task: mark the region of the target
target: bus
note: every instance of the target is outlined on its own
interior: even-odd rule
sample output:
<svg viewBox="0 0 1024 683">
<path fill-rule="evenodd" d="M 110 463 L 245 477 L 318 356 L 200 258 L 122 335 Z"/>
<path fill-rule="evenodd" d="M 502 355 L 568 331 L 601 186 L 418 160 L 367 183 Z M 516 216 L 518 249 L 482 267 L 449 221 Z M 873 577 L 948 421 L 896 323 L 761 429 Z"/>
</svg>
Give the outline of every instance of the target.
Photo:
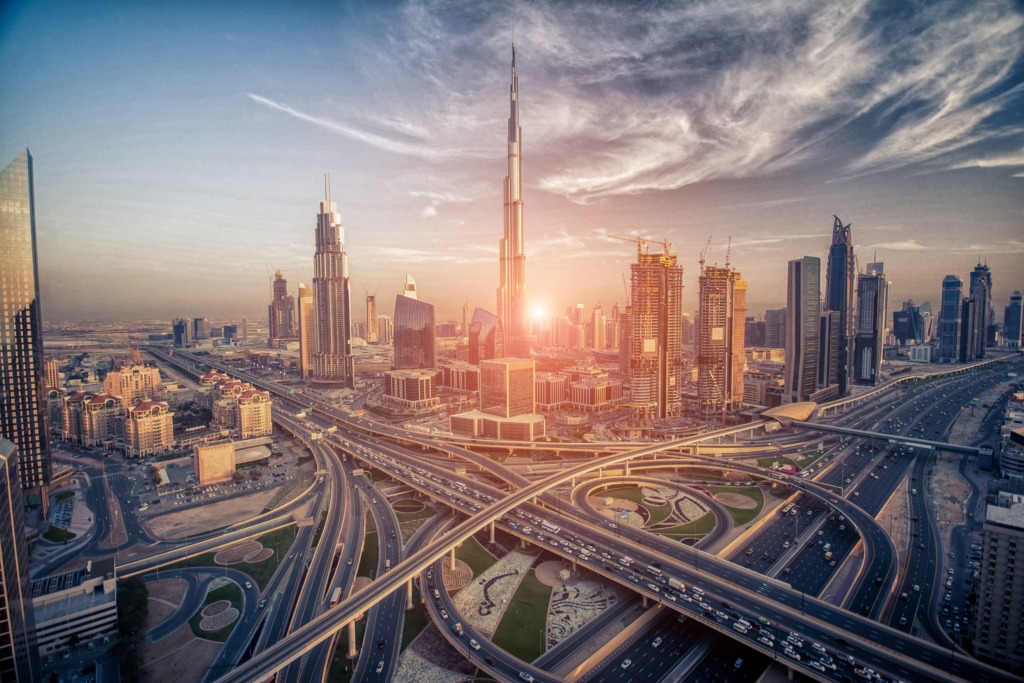
<svg viewBox="0 0 1024 683">
<path fill-rule="evenodd" d="M 333 607 L 339 604 L 341 597 L 342 588 L 336 587 L 333 592 L 331 597 L 330 606 Z"/>
<path fill-rule="evenodd" d="M 541 521 L 541 527 L 550 533 L 557 534 L 561 531 L 560 527 L 552 524 L 546 520 Z"/>
</svg>

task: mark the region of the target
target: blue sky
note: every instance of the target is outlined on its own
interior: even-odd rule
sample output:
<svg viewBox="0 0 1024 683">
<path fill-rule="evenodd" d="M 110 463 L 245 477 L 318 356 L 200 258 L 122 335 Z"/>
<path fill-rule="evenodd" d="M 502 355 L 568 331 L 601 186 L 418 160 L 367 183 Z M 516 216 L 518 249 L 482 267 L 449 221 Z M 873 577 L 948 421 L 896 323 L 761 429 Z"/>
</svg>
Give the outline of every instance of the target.
<svg viewBox="0 0 1024 683">
<path fill-rule="evenodd" d="M 421 298 L 439 305 L 439 317 L 458 317 L 462 301 L 494 310 L 502 200 L 511 32 L 515 21 L 522 107 L 528 295 L 547 310 L 620 301 L 633 248 L 611 234 L 670 240 L 684 265 L 687 308 L 695 306 L 698 255 L 710 235 L 709 260 L 722 262 L 731 236 L 731 262 L 748 279 L 751 311 L 784 305 L 786 261 L 806 255 L 825 256 L 834 212 L 852 225 L 859 262 L 885 261 L 895 307 L 906 298 L 936 302 L 944 274 L 967 274 L 980 259 L 992 267 L 998 318 L 1012 290 L 1024 286 L 1024 17 L 1020 3 L 763 1 L 470 3 L 427 0 L 422 2 L 342 3 L 6 2 L 0 26 L 0 152 L 5 163 L 26 146 L 33 152 L 44 315 L 51 319 L 266 316 L 269 268 L 282 269 L 292 285 L 311 278 L 315 212 L 328 171 L 345 228 L 354 292 L 373 291 L 387 313 L 408 271 L 417 279 Z"/>
</svg>

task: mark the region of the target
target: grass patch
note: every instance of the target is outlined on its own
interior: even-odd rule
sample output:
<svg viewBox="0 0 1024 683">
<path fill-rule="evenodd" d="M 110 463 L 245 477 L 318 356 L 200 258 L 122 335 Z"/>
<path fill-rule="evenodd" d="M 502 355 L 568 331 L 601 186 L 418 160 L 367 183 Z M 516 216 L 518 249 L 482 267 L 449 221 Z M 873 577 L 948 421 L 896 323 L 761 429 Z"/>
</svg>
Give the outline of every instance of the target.
<svg viewBox="0 0 1024 683">
<path fill-rule="evenodd" d="M 456 548 L 456 558 L 466 563 L 472 570 L 474 576 L 477 576 L 494 564 L 496 560 L 493 556 L 484 549 L 475 538 L 472 537 L 460 546 Z"/>
<path fill-rule="evenodd" d="M 57 502 L 61 502 L 69 499 L 75 497 L 75 491 L 64 491 L 57 494 L 56 499 Z"/>
<path fill-rule="evenodd" d="M 547 611 L 550 599 L 551 588 L 541 583 L 531 569 L 525 576 L 507 609 L 494 635 L 492 642 L 513 655 L 527 662 L 532 661 L 544 652 L 544 647 Z"/>
<path fill-rule="evenodd" d="M 379 561 L 379 541 L 377 531 L 373 531 L 366 534 L 362 553 L 360 559 L 357 575 L 371 578 L 375 577 Z"/>
<path fill-rule="evenodd" d="M 287 554 L 296 535 L 296 529 L 293 525 L 264 534 L 257 539 L 266 547 L 274 548 L 275 552 L 272 556 L 261 562 L 252 564 L 244 562 L 230 566 L 249 575 L 260 588 L 264 587 L 280 563 L 282 556 Z M 207 567 L 224 568 L 214 562 L 215 552 L 211 551 L 186 558 L 166 567 L 160 568 L 163 570 L 199 567 Z M 150 573 L 157 573 L 157 569 Z"/>
<path fill-rule="evenodd" d="M 194 635 L 199 638 L 221 642 L 225 642 L 242 616 L 243 598 L 241 589 L 236 583 L 232 582 L 208 592 L 202 607 L 189 619 L 189 624 Z M 206 606 L 220 600 L 229 600 L 232 606 L 239 611 L 239 617 L 232 623 L 216 631 L 206 631 L 201 629 L 199 625 L 202 620 L 202 611 Z"/>
<path fill-rule="evenodd" d="M 432 518 L 436 515 L 436 511 L 432 508 L 428 507 L 423 507 L 425 508 L 417 512 L 395 512 L 396 516 L 399 523 L 424 519 L 428 519 Z"/>
<path fill-rule="evenodd" d="M 645 526 L 648 526 L 662 522 L 672 514 L 672 506 L 668 504 L 658 505 L 651 505 L 642 501 L 644 497 L 640 488 L 634 487 L 622 487 L 603 490 L 593 495 L 596 497 L 610 497 L 630 501 L 644 507 L 650 514 Z"/>
<path fill-rule="evenodd" d="M 348 651 L 348 629 L 342 629 L 336 642 L 337 644 L 330 662 L 326 679 L 329 683 L 349 683 L 352 679 L 353 668 L 358 660 L 350 660 L 347 655 Z M 364 637 L 366 618 L 356 621 L 355 634 L 357 649 L 361 646 Z"/>
<path fill-rule="evenodd" d="M 688 523 L 683 524 L 656 530 L 651 530 L 655 533 L 678 540 L 683 537 L 702 537 L 714 529 L 715 525 L 715 516 L 710 512 L 701 517 Z"/>
<path fill-rule="evenodd" d="M 413 599 L 414 609 L 405 612 L 405 616 L 400 651 L 404 651 L 407 646 L 416 638 L 429 623 L 429 618 L 420 598 L 419 583 L 414 581 L 413 586 Z"/>
<path fill-rule="evenodd" d="M 43 537 L 46 540 L 54 542 L 65 542 L 76 537 L 76 534 L 55 526 L 51 525 Z"/>
<path fill-rule="evenodd" d="M 723 504 L 732 517 L 735 526 L 741 526 L 749 522 L 758 516 L 763 508 L 764 502 L 763 493 L 759 488 L 755 487 L 732 488 L 732 487 L 713 487 L 706 487 L 714 494 L 726 493 L 730 492 L 742 495 L 751 499 L 756 503 L 755 507 L 750 509 L 734 508 Z"/>
<path fill-rule="evenodd" d="M 765 457 L 757 460 L 758 466 L 770 469 L 777 462 L 780 466 L 789 465 L 798 467 L 801 465 L 788 457 Z"/>
</svg>

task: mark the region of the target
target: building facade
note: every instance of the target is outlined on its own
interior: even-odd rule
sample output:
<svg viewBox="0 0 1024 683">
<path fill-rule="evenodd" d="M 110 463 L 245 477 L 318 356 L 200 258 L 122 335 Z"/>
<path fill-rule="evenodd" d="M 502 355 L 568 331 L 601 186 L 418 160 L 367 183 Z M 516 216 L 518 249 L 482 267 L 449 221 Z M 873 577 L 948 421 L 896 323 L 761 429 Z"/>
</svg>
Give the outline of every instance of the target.
<svg viewBox="0 0 1024 683">
<path fill-rule="evenodd" d="M 784 348 L 786 344 L 786 308 L 780 309 L 765 310 L 765 346 L 772 348 Z"/>
<path fill-rule="evenodd" d="M 992 321 L 992 276 L 989 268 L 986 264 L 978 263 L 970 275 L 970 283 L 969 296 L 976 303 L 969 323 L 970 327 L 971 359 L 981 359 L 985 357 L 985 351 L 988 339 L 988 331 Z M 968 324 L 965 320 L 963 324 Z"/>
<path fill-rule="evenodd" d="M 698 409 L 704 415 L 728 412 L 738 409 L 743 400 L 744 386 L 743 380 L 746 315 L 746 282 L 740 278 L 740 273 L 729 267 L 705 266 L 699 279 L 697 348 L 696 352 L 698 376 L 697 385 Z"/>
<path fill-rule="evenodd" d="M 851 224 L 844 225 L 838 217 L 834 216 L 831 245 L 829 251 L 826 269 L 826 286 L 824 308 L 839 313 L 838 326 L 837 380 L 839 396 L 847 396 L 851 379 L 851 358 L 854 340 L 855 284 L 856 270 L 851 229 Z"/>
<path fill-rule="evenodd" d="M 979 588 L 974 625 L 974 654 L 982 659 L 995 662 L 1011 670 L 1020 671 L 1024 666 L 1024 612 L 1020 609 L 1024 596 L 1024 561 L 1017 562 L 1017 552 L 1024 552 L 1024 496 L 1000 492 L 995 503 L 987 505 L 983 529 L 982 556 L 978 584 Z"/>
<path fill-rule="evenodd" d="M 501 358 L 481 361 L 480 366 L 481 393 L 480 411 L 504 417 L 510 417 L 535 413 L 535 362 L 531 359 Z"/>
<path fill-rule="evenodd" d="M 268 343 L 271 348 L 276 348 L 281 341 L 295 339 L 298 335 L 295 317 L 295 299 L 287 292 L 287 281 L 280 271 L 276 271 L 272 285 L 272 300 L 268 307 Z"/>
<path fill-rule="evenodd" d="M 48 656 L 70 648 L 73 643 L 86 643 L 101 637 L 111 637 L 116 635 L 117 629 L 116 580 L 114 558 L 88 562 L 85 567 L 59 575 L 37 580 L 32 585 L 32 601 L 36 619 L 38 652 Z"/>
<path fill-rule="evenodd" d="M 350 388 L 354 387 L 354 366 L 351 344 L 351 290 L 342 227 L 335 202 L 330 201 L 329 188 L 325 198 L 320 202 L 316 232 L 316 248 L 314 262 L 313 295 L 314 315 L 316 330 L 313 363 L 313 381 L 324 385 Z"/>
<path fill-rule="evenodd" d="M 300 282 L 298 288 L 297 313 L 299 333 L 300 355 L 299 363 L 300 374 L 303 379 L 308 379 L 313 375 L 314 361 L 315 337 L 316 331 L 313 298 L 313 289 Z"/>
<path fill-rule="evenodd" d="M 785 387 L 787 403 L 811 400 L 817 389 L 820 335 L 820 260 L 815 257 L 806 256 L 800 259 L 790 261 L 788 265 L 786 321 L 786 340 Z"/>
<path fill-rule="evenodd" d="M 433 368 L 436 364 L 436 322 L 434 305 L 402 295 L 398 295 L 396 299 L 394 321 L 394 369 L 416 369 Z"/>
<path fill-rule="evenodd" d="M 119 397 L 123 405 L 127 408 L 139 402 L 154 400 L 157 396 L 161 381 L 161 377 L 158 368 L 141 365 L 125 366 L 119 370 L 108 373 L 104 381 L 104 391 L 108 394 Z"/>
<path fill-rule="evenodd" d="M 438 381 L 443 373 L 434 370 L 413 369 L 415 370 L 393 370 L 384 373 L 383 393 L 385 405 L 403 410 L 420 412 L 433 410 L 439 407 L 440 400 L 437 394 Z"/>
<path fill-rule="evenodd" d="M 378 344 L 378 339 L 377 316 L 376 297 L 372 294 L 366 294 L 366 340 L 368 344 Z"/>
<path fill-rule="evenodd" d="M 126 410 L 120 398 L 109 394 L 95 394 L 88 392 L 75 392 L 65 397 L 62 418 L 62 435 L 65 440 L 89 447 L 99 447 L 112 448 L 123 439 Z"/>
<path fill-rule="evenodd" d="M 504 334 L 499 317 L 479 307 L 474 310 L 469 328 L 468 341 L 469 345 L 468 354 L 468 359 L 471 364 L 478 364 L 483 360 L 505 357 L 504 346 Z"/>
<path fill-rule="evenodd" d="M 0 436 L 0 616 L 0 680 L 21 683 L 33 683 L 42 678 L 36 655 L 34 613 L 31 602 L 28 548 L 25 538 L 24 505 L 19 474 L 20 461 L 15 443 Z"/>
<path fill-rule="evenodd" d="M 206 444 L 193 446 L 193 456 L 198 486 L 205 486 L 232 480 L 236 468 L 235 457 L 235 443 L 229 440 L 222 440 Z"/>
<path fill-rule="evenodd" d="M 944 277 L 942 284 L 940 315 L 938 323 L 938 333 L 939 341 L 938 346 L 937 361 L 941 363 L 951 363 L 959 361 L 960 352 L 962 293 L 963 284 L 961 278 L 952 274 Z"/>
<path fill-rule="evenodd" d="M 1020 291 L 1016 290 L 1011 296 L 1008 304 L 1004 310 L 1004 317 L 1003 334 L 1005 345 L 1011 349 L 1017 349 L 1021 348 L 1022 338 L 1022 320 L 1024 320 L 1024 297 Z"/>
<path fill-rule="evenodd" d="M 129 409 L 125 425 L 125 452 L 130 457 L 143 457 L 170 451 L 174 447 L 173 414 L 165 402 L 145 401 L 135 405 Z"/>
<path fill-rule="evenodd" d="M 853 372 L 853 382 L 859 385 L 875 385 L 880 378 L 882 355 L 884 340 L 887 303 L 887 290 L 885 277 L 879 264 L 872 264 L 880 267 L 859 275 L 857 281 L 857 312 L 854 345 Z"/>
</svg>

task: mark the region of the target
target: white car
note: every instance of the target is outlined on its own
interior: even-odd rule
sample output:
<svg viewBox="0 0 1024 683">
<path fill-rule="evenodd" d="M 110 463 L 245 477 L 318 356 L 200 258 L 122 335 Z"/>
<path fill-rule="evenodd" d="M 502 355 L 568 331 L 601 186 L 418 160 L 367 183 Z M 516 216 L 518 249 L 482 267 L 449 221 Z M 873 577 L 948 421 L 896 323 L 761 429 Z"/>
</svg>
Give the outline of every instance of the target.
<svg viewBox="0 0 1024 683">
<path fill-rule="evenodd" d="M 628 659 L 623 660 L 620 666 L 622 668 L 620 669 L 625 669 L 629 668 L 632 664 L 632 663 L 631 659 L 627 658 Z"/>
</svg>

